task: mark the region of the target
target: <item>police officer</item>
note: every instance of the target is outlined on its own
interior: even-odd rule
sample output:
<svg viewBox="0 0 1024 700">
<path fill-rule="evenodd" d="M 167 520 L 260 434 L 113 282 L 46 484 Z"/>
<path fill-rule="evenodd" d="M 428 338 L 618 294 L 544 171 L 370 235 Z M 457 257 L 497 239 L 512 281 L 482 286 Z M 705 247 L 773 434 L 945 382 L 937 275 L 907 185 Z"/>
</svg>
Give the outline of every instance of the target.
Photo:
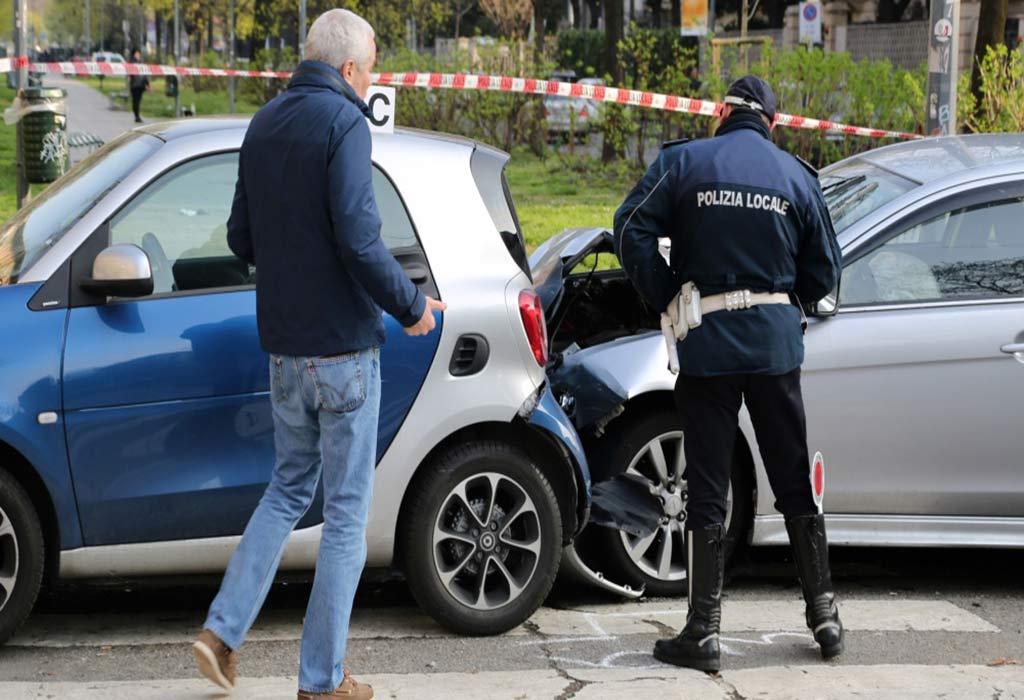
<svg viewBox="0 0 1024 700">
<path fill-rule="evenodd" d="M 843 633 L 832 589 L 824 524 L 811 490 L 800 368 L 804 357 L 802 313 L 798 304 L 817 301 L 838 287 L 841 254 L 814 169 L 776 147 L 770 140 L 777 102 L 769 84 L 754 76 L 745 76 L 730 86 L 715 137 L 694 142 L 670 142 L 615 214 L 616 251 L 630 280 L 654 309 L 665 310 L 687 282 L 701 294 L 702 316 L 678 345 L 680 372 L 674 392 L 685 437 L 688 493 L 687 538 L 689 594 L 687 624 L 675 638 L 656 642 L 654 656 L 663 662 L 708 671 L 720 670 L 719 634 L 723 572 L 724 517 L 740 406 L 745 400 L 778 509 L 784 516 L 806 604 L 806 620 L 826 659 L 842 652 Z M 659 250 L 659 238 L 672 240 L 668 263 Z"/>
</svg>

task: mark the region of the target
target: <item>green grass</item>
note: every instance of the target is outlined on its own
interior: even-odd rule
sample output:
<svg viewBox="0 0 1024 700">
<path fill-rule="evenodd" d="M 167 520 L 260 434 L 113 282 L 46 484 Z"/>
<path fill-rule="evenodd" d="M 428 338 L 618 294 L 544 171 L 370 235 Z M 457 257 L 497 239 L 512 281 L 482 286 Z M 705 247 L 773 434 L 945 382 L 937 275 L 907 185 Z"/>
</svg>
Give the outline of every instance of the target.
<svg viewBox="0 0 1024 700">
<path fill-rule="evenodd" d="M 595 226 L 611 228 L 615 211 L 627 194 L 632 184 L 627 177 L 604 171 L 596 160 L 552 156 L 542 160 L 527 151 L 516 150 L 507 169 L 509 185 L 518 212 L 528 249 L 532 251 L 550 237 L 566 228 Z"/>
<path fill-rule="evenodd" d="M 195 105 L 197 116 L 208 116 L 229 114 L 229 95 L 225 78 L 223 90 L 205 90 L 197 93 L 193 88 L 181 85 L 180 94 L 180 102 L 183 107 Z M 153 119 L 174 118 L 174 98 L 164 96 L 165 82 L 163 78 L 151 78 L 152 90 L 143 95 L 141 106 L 142 116 Z M 108 96 L 120 93 L 128 95 L 127 78 L 106 77 L 101 81 L 98 75 L 77 79 Z M 239 81 L 236 81 L 236 114 L 254 114 L 260 106 L 249 101 L 242 96 Z M 130 96 L 122 99 L 115 99 L 114 102 L 127 110 L 131 109 Z"/>
</svg>

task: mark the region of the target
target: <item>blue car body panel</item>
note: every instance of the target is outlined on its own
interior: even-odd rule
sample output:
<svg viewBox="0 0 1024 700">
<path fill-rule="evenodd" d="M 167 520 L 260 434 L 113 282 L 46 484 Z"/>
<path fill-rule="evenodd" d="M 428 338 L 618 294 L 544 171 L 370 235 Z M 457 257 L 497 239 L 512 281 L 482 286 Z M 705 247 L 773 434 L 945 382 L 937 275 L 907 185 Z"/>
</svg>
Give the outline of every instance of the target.
<svg viewBox="0 0 1024 700">
<path fill-rule="evenodd" d="M 581 501 L 588 507 L 591 499 L 591 479 L 587 459 L 579 436 L 571 421 L 559 404 L 549 386 L 545 385 L 542 391 L 535 409 L 529 421 L 531 425 L 543 429 L 563 443 L 569 450 L 572 455 L 580 482 L 584 485 L 584 492 L 581 496 Z"/>
<path fill-rule="evenodd" d="M 245 291 L 147 299 L 71 310 L 69 319 L 64 379 L 68 453 L 76 486 L 85 545 L 96 545 L 240 535 L 266 486 L 274 465 L 273 425 L 269 397 L 268 357 L 259 347 L 255 315 L 255 292 Z M 440 334 L 409 339 L 392 318 L 385 317 L 389 338 L 382 351 L 383 391 L 378 457 L 386 450 L 408 412 L 432 362 Z M 319 497 L 299 526 L 311 526 L 322 520 Z"/>
<path fill-rule="evenodd" d="M 41 285 L 20 285 L 0 288 L 0 316 L 3 320 L 6 342 L 0 344 L 0 440 L 21 454 L 36 470 L 48 491 L 54 507 L 58 523 L 61 547 L 65 549 L 81 546 L 82 537 L 63 435 L 61 422 L 44 426 L 39 423 L 39 414 L 45 412 L 61 413 L 60 369 L 67 311 L 62 309 L 43 311 L 31 311 L 27 304 Z"/>
</svg>

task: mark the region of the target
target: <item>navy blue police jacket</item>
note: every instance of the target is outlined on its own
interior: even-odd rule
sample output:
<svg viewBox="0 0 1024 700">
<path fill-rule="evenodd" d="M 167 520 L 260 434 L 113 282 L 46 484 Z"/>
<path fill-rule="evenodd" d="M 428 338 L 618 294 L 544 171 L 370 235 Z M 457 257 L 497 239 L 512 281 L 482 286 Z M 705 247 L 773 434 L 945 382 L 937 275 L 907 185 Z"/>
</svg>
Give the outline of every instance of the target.
<svg viewBox="0 0 1024 700">
<path fill-rule="evenodd" d="M 301 62 L 285 91 L 259 110 L 251 121 L 241 147 L 238 176 L 231 214 L 227 225 L 229 246 L 235 254 L 256 266 L 257 317 L 261 346 L 269 353 L 294 356 L 331 355 L 378 347 L 385 341 L 382 308 L 406 327 L 416 325 L 427 304 L 380 238 L 381 223 L 372 186 L 371 137 L 365 117 L 368 108 L 336 70 L 323 62 Z"/>
<path fill-rule="evenodd" d="M 668 144 L 615 214 L 615 248 L 625 271 L 645 301 L 661 313 L 686 281 L 694 282 L 703 296 L 741 289 L 790 293 L 805 303 L 818 301 L 836 288 L 840 274 L 841 254 L 815 171 L 774 145 L 759 114 L 739 112 L 730 116 L 711 139 Z M 702 377 L 736 374 L 784 374 L 799 368 L 804 358 L 802 316 L 797 305 L 773 304 L 710 314 L 678 344 L 681 374 Z M 668 263 L 659 250 L 659 237 L 672 239 Z"/>
</svg>

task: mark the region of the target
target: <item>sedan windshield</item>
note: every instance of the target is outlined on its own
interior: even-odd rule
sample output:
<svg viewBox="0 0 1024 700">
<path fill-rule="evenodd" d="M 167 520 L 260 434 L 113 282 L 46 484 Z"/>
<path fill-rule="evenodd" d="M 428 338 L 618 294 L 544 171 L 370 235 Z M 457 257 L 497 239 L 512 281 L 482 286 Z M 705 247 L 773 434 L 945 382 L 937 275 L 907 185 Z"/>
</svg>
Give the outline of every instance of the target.
<svg viewBox="0 0 1024 700">
<path fill-rule="evenodd" d="M 16 284 L 22 275 L 109 191 L 161 145 L 160 139 L 141 133 L 131 132 L 117 139 L 90 156 L 51 186 L 0 227 L 0 286 Z"/>
<path fill-rule="evenodd" d="M 917 186 L 919 183 L 878 167 L 866 161 L 857 159 L 821 174 L 821 183 L 826 203 L 830 212 L 836 232 L 840 232 L 885 204 Z"/>
</svg>

